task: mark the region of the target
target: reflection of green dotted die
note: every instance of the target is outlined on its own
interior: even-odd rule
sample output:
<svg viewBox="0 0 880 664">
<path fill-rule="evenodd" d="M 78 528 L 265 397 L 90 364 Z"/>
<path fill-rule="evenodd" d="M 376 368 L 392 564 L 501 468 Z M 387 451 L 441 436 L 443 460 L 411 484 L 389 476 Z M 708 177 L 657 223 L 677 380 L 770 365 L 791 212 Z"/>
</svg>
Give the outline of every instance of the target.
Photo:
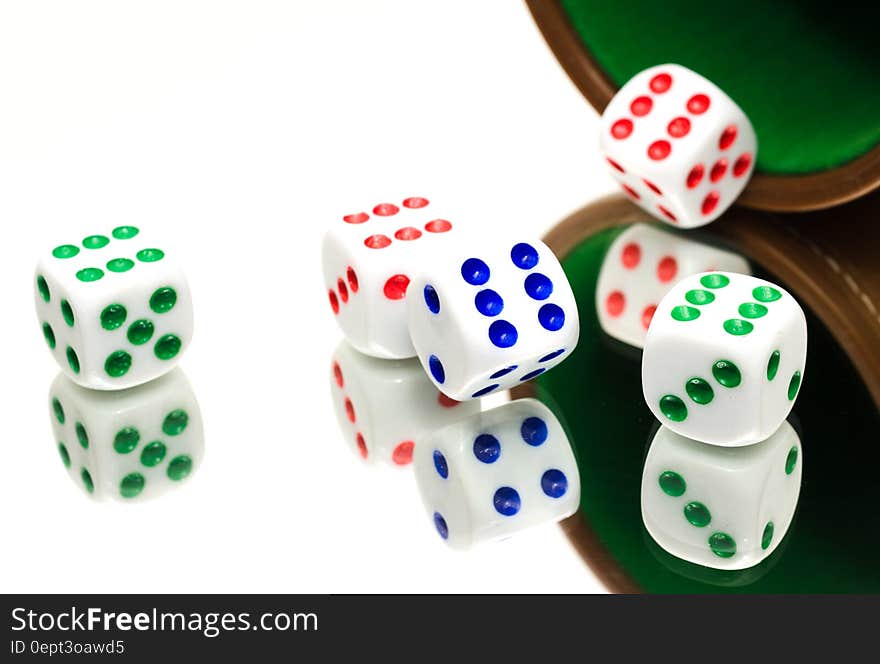
<svg viewBox="0 0 880 664">
<path fill-rule="evenodd" d="M 61 373 L 53 383 L 49 397 L 49 414 L 56 451 L 74 484 L 95 499 L 117 501 L 126 503 L 150 498 L 179 487 L 196 473 L 204 453 L 204 432 L 199 406 L 190 384 L 179 368 L 143 385 L 120 391 L 102 391 L 83 388 Z"/>
<path fill-rule="evenodd" d="M 779 545 L 791 527 L 799 497 L 802 461 L 799 456 L 800 445 L 796 431 L 786 422 L 766 440 L 749 446 L 728 448 L 710 445 L 681 436 L 665 426 L 660 427 L 651 442 L 644 463 L 640 497 L 643 522 L 651 538 L 663 549 L 673 556 L 704 567 L 732 570 L 749 568 L 760 563 Z"/>
<path fill-rule="evenodd" d="M 38 263 L 32 282 L 42 342 L 69 377 L 81 386 L 102 390 L 120 390 L 140 385 L 157 378 L 174 368 L 188 346 L 192 333 L 192 304 L 188 284 L 171 247 L 159 238 L 151 237 L 148 229 L 125 224 L 103 228 L 84 229 L 51 245 Z"/>
<path fill-rule="evenodd" d="M 800 390 L 806 364 L 807 331 L 804 314 L 794 297 L 779 286 L 753 276 L 728 272 L 710 272 L 685 277 L 675 284 L 658 304 L 646 337 L 642 359 L 642 383 L 645 400 L 658 420 L 680 434 L 710 444 L 735 447 L 751 444 L 769 437 L 789 415 Z"/>
</svg>

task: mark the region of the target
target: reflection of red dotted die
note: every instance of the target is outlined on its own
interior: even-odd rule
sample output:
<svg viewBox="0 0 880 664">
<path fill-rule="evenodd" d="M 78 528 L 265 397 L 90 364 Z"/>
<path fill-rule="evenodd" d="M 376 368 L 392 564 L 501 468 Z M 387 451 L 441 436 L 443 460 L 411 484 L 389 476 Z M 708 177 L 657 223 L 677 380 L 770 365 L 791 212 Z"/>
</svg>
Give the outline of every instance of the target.
<svg viewBox="0 0 880 664">
<path fill-rule="evenodd" d="M 407 358 L 415 355 L 406 327 L 404 302 L 411 274 L 454 236 L 453 224 L 440 209 L 424 197 L 408 197 L 346 214 L 333 221 L 324 239 L 322 260 L 326 295 L 331 310 L 349 342 L 363 353 L 383 358 Z"/>
<path fill-rule="evenodd" d="M 344 440 L 356 456 L 369 463 L 379 460 L 393 466 L 408 466 L 411 462 L 416 442 L 427 433 L 480 411 L 479 401 L 457 402 L 439 393 L 425 374 L 417 359 L 383 360 L 361 354 L 344 341 L 335 350 L 330 369 L 330 390 L 339 428 Z"/>
<path fill-rule="evenodd" d="M 698 74 L 679 65 L 667 64 L 642 71 L 625 84 L 606 107 L 601 120 L 600 147 L 612 176 L 619 182 L 622 191 L 635 203 L 661 221 L 686 228 L 700 226 L 720 216 L 742 191 L 753 171 L 757 147 L 754 129 L 742 110 L 718 87 Z"/>
<path fill-rule="evenodd" d="M 596 309 L 601 327 L 610 336 L 625 343 L 641 348 L 658 303 L 663 297 L 680 279 L 693 274 L 716 269 L 732 272 L 751 274 L 747 261 L 738 255 L 698 242 L 683 238 L 681 234 L 644 224 L 635 224 L 623 232 L 611 245 L 601 267 L 596 289 Z"/>
</svg>

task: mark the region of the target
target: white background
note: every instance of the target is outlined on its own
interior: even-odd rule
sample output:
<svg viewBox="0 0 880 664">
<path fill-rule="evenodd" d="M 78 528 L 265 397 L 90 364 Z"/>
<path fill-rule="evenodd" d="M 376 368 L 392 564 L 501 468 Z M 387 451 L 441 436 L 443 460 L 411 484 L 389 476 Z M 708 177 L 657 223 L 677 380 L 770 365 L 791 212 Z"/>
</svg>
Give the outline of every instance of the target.
<svg viewBox="0 0 880 664">
<path fill-rule="evenodd" d="M 460 555 L 445 549 L 419 503 L 410 471 L 362 466 L 336 432 L 327 386 L 328 360 L 339 338 L 320 278 L 319 245 L 324 227 L 340 215 L 414 194 L 443 201 L 472 223 L 540 234 L 569 212 L 613 188 L 596 153 L 596 115 L 564 76 L 523 5 L 515 0 L 422 2 L 105 1 L 2 3 L 0 14 L 0 226 L 2 230 L 0 435 L 0 591 L 228 592 L 599 591 L 601 587 L 555 525 Z M 32 304 L 33 265 L 44 248 L 121 224 L 153 227 L 184 256 L 196 303 L 196 336 L 181 365 L 197 389 L 208 431 L 206 460 L 187 486 L 158 500 L 140 504 L 94 504 L 70 482 L 57 456 L 47 414 L 47 389 L 57 371 L 41 337 Z"/>
</svg>

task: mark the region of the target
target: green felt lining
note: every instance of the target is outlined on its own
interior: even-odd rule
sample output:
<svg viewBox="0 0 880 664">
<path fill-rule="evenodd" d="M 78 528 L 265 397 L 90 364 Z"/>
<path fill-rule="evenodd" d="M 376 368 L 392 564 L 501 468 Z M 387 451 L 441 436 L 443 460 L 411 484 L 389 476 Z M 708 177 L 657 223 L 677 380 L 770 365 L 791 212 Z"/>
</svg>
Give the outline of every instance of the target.
<svg viewBox="0 0 880 664">
<path fill-rule="evenodd" d="M 562 263 L 578 302 L 581 332 L 577 348 L 566 361 L 537 379 L 537 394 L 564 422 L 578 462 L 582 488 L 579 518 L 585 518 L 611 555 L 640 587 L 648 592 L 673 593 L 727 592 L 739 593 L 840 592 L 880 592 L 880 576 L 877 572 L 877 552 L 880 548 L 880 515 L 876 500 L 876 470 L 880 465 L 880 446 L 876 446 L 876 432 L 880 426 L 880 415 L 857 371 L 827 329 L 807 309 L 809 352 L 805 377 L 791 420 L 800 431 L 803 454 L 803 480 L 798 512 L 786 538 L 772 555 L 757 567 L 737 572 L 712 570 L 675 559 L 655 545 L 643 527 L 640 510 L 641 477 L 645 453 L 658 424 L 642 399 L 640 351 L 614 342 L 601 331 L 595 309 L 595 292 L 599 269 L 610 244 L 621 229 L 603 231 L 581 243 Z M 777 278 L 754 265 L 755 274 L 779 283 Z"/>
<path fill-rule="evenodd" d="M 676 1 L 648 2 L 593 0 L 560 0 L 573 26 L 592 55 L 619 86 L 644 68 L 667 62 L 677 63 L 693 69 L 716 83 L 742 107 L 756 128 L 759 145 L 757 167 L 768 174 L 807 174 L 834 168 L 865 154 L 880 143 L 880 38 L 880 4 L 850 6 L 824 2 L 744 0 L 734 4 Z"/>
</svg>

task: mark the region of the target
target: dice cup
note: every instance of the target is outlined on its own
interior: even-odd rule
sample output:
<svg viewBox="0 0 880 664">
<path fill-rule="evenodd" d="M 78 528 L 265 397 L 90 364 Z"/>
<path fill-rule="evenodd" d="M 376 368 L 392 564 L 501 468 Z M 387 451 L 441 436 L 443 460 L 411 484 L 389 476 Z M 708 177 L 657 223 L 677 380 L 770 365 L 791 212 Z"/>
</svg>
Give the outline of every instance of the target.
<svg viewBox="0 0 880 664">
<path fill-rule="evenodd" d="M 602 0 L 526 0 L 531 13 L 557 59 L 586 99 L 601 113 L 618 88 L 641 69 L 670 61 L 693 69 L 716 83 L 741 106 L 756 128 L 759 147 L 755 174 L 738 202 L 754 209 L 777 211 L 807 211 L 835 206 L 859 197 L 880 186 L 880 87 L 876 83 L 876 72 L 880 65 L 880 47 L 875 27 L 880 20 L 880 5 L 861 6 L 856 10 L 836 10 L 824 2 L 767 3 L 762 0 L 743 0 L 734 6 L 673 0 L 662 2 L 606 2 Z"/>
<path fill-rule="evenodd" d="M 698 592 L 732 586 L 760 592 L 863 592 L 880 590 L 871 560 L 880 542 L 880 535 L 865 535 L 880 528 L 880 518 L 867 499 L 876 483 L 873 470 L 858 470 L 880 462 L 880 450 L 875 451 L 880 415 L 880 226 L 866 221 L 880 215 L 879 193 L 836 208 L 793 215 L 734 207 L 706 229 L 706 236 L 691 230 L 684 237 L 716 243 L 747 257 L 758 275 L 783 285 L 798 299 L 807 314 L 810 339 L 803 387 L 790 419 L 804 442 L 804 486 L 787 553 L 786 542 L 759 567 L 697 583 L 682 579 L 716 572 L 691 565 L 673 581 L 652 567 L 659 546 L 649 558 L 637 509 L 640 466 L 654 421 L 641 396 L 638 350 L 608 347 L 596 320 L 594 292 L 598 266 L 618 229 L 637 222 L 652 223 L 650 216 L 622 196 L 611 196 L 584 207 L 559 223 L 544 239 L 562 263 L 574 289 L 581 317 L 581 341 L 570 358 L 552 371 L 513 391 L 513 397 L 537 396 L 554 409 L 571 432 L 584 486 L 580 511 L 561 525 L 596 575 L 614 592 Z M 856 544 L 827 526 L 837 519 L 856 524 L 861 537 L 878 540 Z M 849 569 L 842 582 L 822 575 L 826 565 Z M 777 560 L 779 569 L 759 580 Z M 678 564 L 669 555 L 666 568 Z M 833 549 L 839 534 L 842 546 Z"/>
</svg>

